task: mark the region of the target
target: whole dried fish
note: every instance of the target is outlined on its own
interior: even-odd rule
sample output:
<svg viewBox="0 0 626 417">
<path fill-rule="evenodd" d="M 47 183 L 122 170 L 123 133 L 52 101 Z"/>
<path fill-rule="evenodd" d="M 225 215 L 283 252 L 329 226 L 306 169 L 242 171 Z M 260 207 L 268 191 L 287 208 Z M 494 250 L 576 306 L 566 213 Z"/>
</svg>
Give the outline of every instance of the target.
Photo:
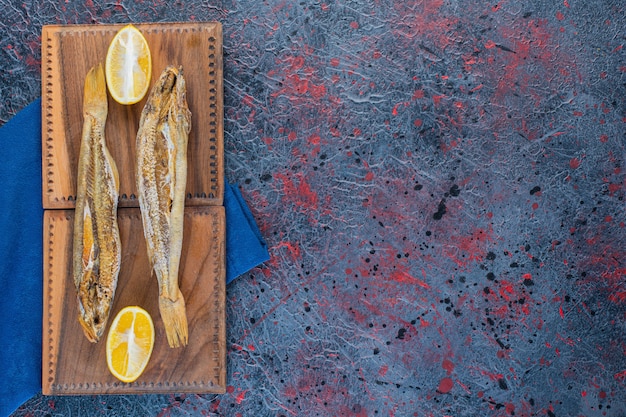
<svg viewBox="0 0 626 417">
<path fill-rule="evenodd" d="M 119 191 L 119 178 L 116 165 L 106 145 L 104 129 L 108 111 L 105 79 L 103 67 L 100 63 L 89 71 L 85 79 L 84 90 L 83 113 L 84 120 L 78 167 L 76 204 L 73 237 L 73 277 L 77 292 L 79 312 L 79 321 L 87 338 L 92 342 L 97 342 L 103 334 L 112 306 L 117 283 L 121 260 L 121 244 L 117 218 L 117 210 Z"/>
<path fill-rule="evenodd" d="M 149 259 L 158 280 L 159 294 L 159 309 L 170 347 L 177 347 L 187 345 L 188 333 L 185 302 L 178 285 L 179 266 L 182 247 L 184 206 L 187 169 L 187 145 L 191 114 L 186 103 L 186 86 L 181 67 L 167 66 L 152 89 L 141 116 L 137 138 L 136 180 L 144 233 L 146 240 Z"/>
</svg>

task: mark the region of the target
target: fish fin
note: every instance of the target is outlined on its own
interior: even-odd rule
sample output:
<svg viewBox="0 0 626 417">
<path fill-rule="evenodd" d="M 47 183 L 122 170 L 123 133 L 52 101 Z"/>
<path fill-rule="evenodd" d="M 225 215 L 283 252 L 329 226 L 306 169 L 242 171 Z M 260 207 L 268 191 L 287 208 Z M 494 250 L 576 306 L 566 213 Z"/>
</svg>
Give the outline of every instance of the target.
<svg viewBox="0 0 626 417">
<path fill-rule="evenodd" d="M 109 163 L 114 182 L 115 188 L 115 194 L 119 194 L 120 184 L 119 174 L 116 163 L 111 154 L 108 148 L 105 145 L 104 149 L 104 153 L 106 158 Z"/>
<path fill-rule="evenodd" d="M 185 302 L 181 292 L 178 289 L 175 300 L 165 296 L 159 296 L 159 308 L 161 317 L 164 325 L 169 346 L 173 348 L 187 345 L 188 339 L 188 327 L 186 315 Z"/>
<path fill-rule="evenodd" d="M 95 254 L 96 250 L 94 229 L 93 224 L 93 220 L 89 204 L 85 204 L 84 208 L 83 223 L 83 246 L 82 261 L 84 270 L 93 269 L 95 261 Z"/>
</svg>

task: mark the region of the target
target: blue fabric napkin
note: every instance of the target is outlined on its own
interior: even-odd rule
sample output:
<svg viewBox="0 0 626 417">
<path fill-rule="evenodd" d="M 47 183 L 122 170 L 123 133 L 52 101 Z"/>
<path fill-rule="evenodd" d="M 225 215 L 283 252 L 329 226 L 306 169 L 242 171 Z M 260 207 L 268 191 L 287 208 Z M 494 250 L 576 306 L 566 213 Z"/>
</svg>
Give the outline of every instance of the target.
<svg viewBox="0 0 626 417">
<path fill-rule="evenodd" d="M 0 361 L 0 416 L 7 416 L 27 400 L 41 390 L 41 382 L 43 271 L 43 221 L 41 177 L 41 100 L 37 99 L 0 128 L 0 146 L 2 150 L 2 162 L 0 168 Z M 224 202 L 226 217 L 226 283 L 269 259 L 267 246 L 246 203 L 237 187 L 225 182 Z"/>
<path fill-rule="evenodd" d="M 230 283 L 233 279 L 255 267 L 259 264 L 269 260 L 269 255 L 267 246 L 260 232 L 249 208 L 242 196 L 239 189 L 231 184 L 225 185 L 224 202 L 226 217 L 226 283 Z"/>
<path fill-rule="evenodd" d="M 41 389 L 41 371 L 43 279 L 43 220 L 41 178 L 41 104 L 38 99 L 6 123 L 0 130 L 0 145 L 3 159 L 0 165 L 0 361 L 0 381 L 0 415 L 7 415 Z"/>
</svg>

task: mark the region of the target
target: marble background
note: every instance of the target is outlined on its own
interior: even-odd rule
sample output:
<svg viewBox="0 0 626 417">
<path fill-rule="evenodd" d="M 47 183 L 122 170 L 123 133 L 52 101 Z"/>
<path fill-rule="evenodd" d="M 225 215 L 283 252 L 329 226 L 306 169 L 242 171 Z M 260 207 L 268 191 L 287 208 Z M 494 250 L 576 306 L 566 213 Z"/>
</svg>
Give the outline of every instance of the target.
<svg viewBox="0 0 626 417">
<path fill-rule="evenodd" d="M 619 0 L 496 1 L 438 0 L 324 0 L 106 1 L 0 0 L 0 119 L 2 123 L 40 95 L 41 25 L 157 21 L 221 21 L 224 29 L 225 140 L 226 177 L 240 187 L 270 248 L 271 260 L 227 286 L 228 389 L 225 395 L 165 395 L 54 397 L 35 396 L 15 412 L 15 416 L 575 416 L 626 416 L 626 58 L 626 4 Z"/>
</svg>

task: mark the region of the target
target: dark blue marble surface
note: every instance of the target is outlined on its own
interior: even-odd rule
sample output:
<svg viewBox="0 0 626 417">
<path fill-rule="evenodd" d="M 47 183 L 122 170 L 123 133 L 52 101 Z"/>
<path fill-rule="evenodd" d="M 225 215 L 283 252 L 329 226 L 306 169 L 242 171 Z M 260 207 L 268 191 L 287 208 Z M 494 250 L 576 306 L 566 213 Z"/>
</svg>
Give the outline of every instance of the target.
<svg viewBox="0 0 626 417">
<path fill-rule="evenodd" d="M 229 1 L 0 1 L 0 122 L 4 122 L 40 95 L 41 25 L 52 24 L 158 21 L 222 21 L 224 29 L 225 135 L 226 177 L 239 185 L 270 247 L 271 260 L 228 286 L 228 392 L 223 395 L 166 395 L 54 397 L 34 396 L 14 416 L 219 416 L 626 416 L 626 58 L 626 4 L 620 0 L 508 1 L 427 0 Z"/>
</svg>

